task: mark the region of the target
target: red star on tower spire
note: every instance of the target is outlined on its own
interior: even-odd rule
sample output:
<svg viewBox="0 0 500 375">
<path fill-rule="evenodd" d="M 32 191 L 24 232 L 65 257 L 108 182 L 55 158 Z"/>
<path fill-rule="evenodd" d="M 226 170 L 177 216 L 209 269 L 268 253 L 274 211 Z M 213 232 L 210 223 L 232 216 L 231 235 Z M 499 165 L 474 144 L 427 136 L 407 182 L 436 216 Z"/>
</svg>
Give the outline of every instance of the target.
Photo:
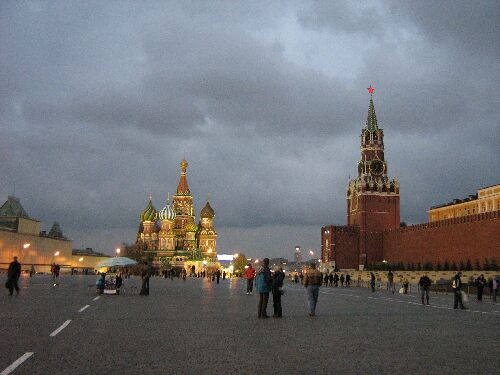
<svg viewBox="0 0 500 375">
<path fill-rule="evenodd" d="M 370 95 L 373 95 L 375 89 L 370 85 L 368 89 L 367 87 L 367 89 Z"/>
</svg>

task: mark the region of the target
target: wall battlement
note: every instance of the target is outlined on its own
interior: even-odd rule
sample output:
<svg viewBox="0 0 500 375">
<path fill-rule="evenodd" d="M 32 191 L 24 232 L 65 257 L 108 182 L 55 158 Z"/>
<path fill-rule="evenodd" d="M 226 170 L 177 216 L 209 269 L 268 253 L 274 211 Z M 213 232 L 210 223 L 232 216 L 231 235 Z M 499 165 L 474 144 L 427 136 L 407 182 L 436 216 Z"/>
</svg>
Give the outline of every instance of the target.
<svg viewBox="0 0 500 375">
<path fill-rule="evenodd" d="M 465 216 L 447 219 L 439 221 L 412 225 L 406 227 L 390 230 L 387 232 L 398 232 L 402 233 L 411 231 L 428 230 L 429 228 L 444 227 L 461 224 L 486 220 L 492 220 L 500 218 L 500 210 L 498 211 L 494 211 Z"/>
</svg>

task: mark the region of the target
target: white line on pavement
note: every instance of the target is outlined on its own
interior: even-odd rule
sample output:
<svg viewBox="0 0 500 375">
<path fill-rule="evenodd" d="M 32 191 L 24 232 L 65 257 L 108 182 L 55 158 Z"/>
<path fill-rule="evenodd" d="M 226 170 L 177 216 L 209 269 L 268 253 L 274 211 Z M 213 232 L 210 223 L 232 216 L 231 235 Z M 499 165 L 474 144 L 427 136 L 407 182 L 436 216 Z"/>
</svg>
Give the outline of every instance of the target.
<svg viewBox="0 0 500 375">
<path fill-rule="evenodd" d="M 6 375 L 11 373 L 20 365 L 34 354 L 33 352 L 27 352 L 24 354 L 19 358 L 15 361 L 9 366 L 0 373 L 0 375 Z"/>
<path fill-rule="evenodd" d="M 98 296 L 94 298 L 93 301 L 97 301 L 100 297 L 101 296 Z"/>
<path fill-rule="evenodd" d="M 54 337 L 55 336 L 60 332 L 67 326 L 70 324 L 71 320 L 66 320 L 63 324 L 49 335 L 50 337 Z"/>
<path fill-rule="evenodd" d="M 91 306 L 89 305 L 85 305 L 85 306 L 81 308 L 78 312 L 82 312 L 89 307 Z"/>
</svg>

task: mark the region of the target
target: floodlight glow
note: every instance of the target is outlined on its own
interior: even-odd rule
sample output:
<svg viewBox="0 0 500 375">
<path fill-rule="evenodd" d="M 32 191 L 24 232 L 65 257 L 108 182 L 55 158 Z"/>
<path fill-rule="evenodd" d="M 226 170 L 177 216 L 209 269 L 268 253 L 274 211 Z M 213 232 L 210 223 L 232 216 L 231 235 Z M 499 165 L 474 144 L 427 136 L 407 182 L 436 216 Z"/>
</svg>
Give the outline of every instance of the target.
<svg viewBox="0 0 500 375">
<path fill-rule="evenodd" d="M 32 245 L 29 243 L 25 243 L 23 246 L 24 249 L 28 248 Z"/>
<path fill-rule="evenodd" d="M 84 258 L 82 257 L 80 257 L 79 260 L 79 262 L 82 262 Z"/>
<path fill-rule="evenodd" d="M 54 254 L 54 256 L 59 256 L 60 252 L 58 251 L 57 250 Z"/>
</svg>

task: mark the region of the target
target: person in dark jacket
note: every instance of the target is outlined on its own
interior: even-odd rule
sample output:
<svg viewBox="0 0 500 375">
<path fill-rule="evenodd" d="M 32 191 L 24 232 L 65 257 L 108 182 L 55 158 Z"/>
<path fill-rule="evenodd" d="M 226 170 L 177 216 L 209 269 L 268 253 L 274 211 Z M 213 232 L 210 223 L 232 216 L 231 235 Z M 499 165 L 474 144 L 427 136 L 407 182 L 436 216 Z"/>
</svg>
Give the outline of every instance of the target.
<svg viewBox="0 0 500 375">
<path fill-rule="evenodd" d="M 427 273 L 423 273 L 425 274 L 419 279 L 419 284 L 421 295 L 421 301 L 423 305 L 424 303 L 424 294 L 426 301 L 427 305 L 429 305 L 429 291 L 431 283 L 430 279 L 427 275 Z"/>
<path fill-rule="evenodd" d="M 140 295 L 149 295 L 149 288 L 150 270 L 146 261 L 141 270 L 141 277 L 142 283 L 141 288 Z"/>
<path fill-rule="evenodd" d="M 267 307 L 269 296 L 269 290 L 271 289 L 273 281 L 269 267 L 269 258 L 264 258 L 262 262 L 262 266 L 257 275 L 257 277 L 263 277 L 264 285 L 264 291 L 258 290 L 259 294 L 258 318 L 270 318 L 267 314 Z"/>
<path fill-rule="evenodd" d="M 333 277 L 334 286 L 337 287 L 338 287 L 339 275 L 338 277 L 337 273 L 334 273 L 334 279 Z"/>
<path fill-rule="evenodd" d="M 482 273 L 476 280 L 477 296 L 477 300 L 480 302 L 482 302 L 483 291 L 485 286 L 487 282 Z"/>
<path fill-rule="evenodd" d="M 285 276 L 281 267 L 280 269 L 276 269 L 273 275 L 272 287 L 273 299 L 273 304 L 274 312 L 273 317 L 282 317 L 282 312 L 281 297 L 283 293 L 282 286 L 283 288 L 283 283 Z"/>
<path fill-rule="evenodd" d="M 453 280 L 452 285 L 454 293 L 454 309 L 457 309 L 459 304 L 461 309 L 465 309 L 467 308 L 463 305 L 462 298 L 461 289 L 462 285 L 461 280 L 461 273 L 462 272 L 458 271 L 455 276 Z"/>
<path fill-rule="evenodd" d="M 329 286 L 333 286 L 333 273 L 330 273 L 329 276 Z"/>
<path fill-rule="evenodd" d="M 344 283 L 345 279 L 344 274 L 341 274 L 340 278 L 341 286 L 344 287 Z"/>
<path fill-rule="evenodd" d="M 375 284 L 376 280 L 375 276 L 373 272 L 371 272 L 370 275 L 370 285 L 372 292 L 375 292 Z"/>
<path fill-rule="evenodd" d="M 16 290 L 16 294 L 19 294 L 19 291 L 18 280 L 21 274 L 21 265 L 18 261 L 18 260 L 17 256 L 14 256 L 12 261 L 9 265 L 7 277 L 6 287 L 7 287 L 9 291 L 9 295 L 12 296 L 13 294 L 14 289 Z"/>
<path fill-rule="evenodd" d="M 346 276 L 345 283 L 346 281 L 346 287 L 350 287 L 350 281 L 351 277 L 348 273 Z"/>
<path fill-rule="evenodd" d="M 221 273 L 220 269 L 218 269 L 215 274 L 216 278 L 217 285 L 218 283 L 219 285 L 221 274 Z"/>
</svg>

